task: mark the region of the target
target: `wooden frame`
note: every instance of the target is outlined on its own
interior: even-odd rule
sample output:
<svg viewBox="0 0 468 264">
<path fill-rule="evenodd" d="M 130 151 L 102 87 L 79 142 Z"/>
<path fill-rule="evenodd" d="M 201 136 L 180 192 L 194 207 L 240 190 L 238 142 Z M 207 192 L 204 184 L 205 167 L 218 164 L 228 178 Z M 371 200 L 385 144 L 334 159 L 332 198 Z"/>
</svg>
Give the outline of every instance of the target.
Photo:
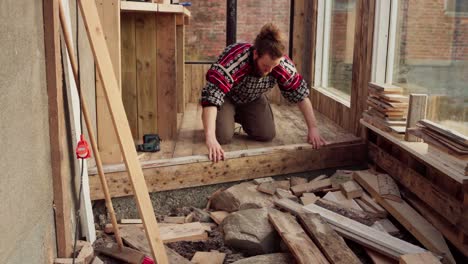
<svg viewBox="0 0 468 264">
<path fill-rule="evenodd" d="M 366 102 L 367 94 L 367 83 L 371 80 L 373 35 L 375 7 L 375 0 L 357 0 L 356 4 L 357 8 L 355 30 L 355 37 L 353 61 L 353 75 L 351 91 L 351 99 L 349 104 L 329 93 L 320 89 L 311 88 L 311 101 L 315 109 L 328 117 L 342 127 L 360 136 L 360 127 L 359 120 L 367 106 Z M 312 58 L 321 58 L 321 54 L 316 54 L 315 48 L 316 41 L 318 46 L 322 45 L 319 35 L 324 33 L 318 30 L 325 21 L 317 12 L 318 6 L 321 0 L 313 0 L 308 7 L 318 20 L 312 23 L 311 30 L 306 32 L 310 37 L 310 43 L 305 43 L 305 50 L 310 49 L 312 54 L 303 63 L 311 65 L 311 77 L 308 81 L 315 84 L 315 78 L 323 78 L 316 75 L 319 70 Z M 294 43 L 295 47 L 300 44 Z"/>
<path fill-rule="evenodd" d="M 164 160 L 154 160 L 142 164 L 145 177 L 150 192 L 170 190 L 243 180 L 275 175 L 345 166 L 358 165 L 363 163 L 365 159 L 365 145 L 361 143 L 340 145 L 331 145 L 314 151 L 309 144 L 291 145 L 285 146 L 227 152 L 225 161 L 213 164 L 206 155 L 191 156 Z M 132 191 L 128 179 L 127 173 L 123 171 L 122 164 L 104 167 L 107 176 L 113 179 L 109 183 L 109 189 L 112 197 L 119 197 L 131 195 Z M 97 177 L 90 177 L 91 200 L 104 199 Z M 94 174 L 95 170 L 91 170 L 89 174 Z"/>
</svg>

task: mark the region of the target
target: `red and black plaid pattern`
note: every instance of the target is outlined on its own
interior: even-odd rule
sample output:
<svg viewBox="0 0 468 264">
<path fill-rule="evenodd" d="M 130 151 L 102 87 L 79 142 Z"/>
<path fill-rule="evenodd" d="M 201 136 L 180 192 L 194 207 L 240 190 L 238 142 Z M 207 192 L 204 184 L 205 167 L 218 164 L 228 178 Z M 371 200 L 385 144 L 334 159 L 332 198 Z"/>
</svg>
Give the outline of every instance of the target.
<svg viewBox="0 0 468 264">
<path fill-rule="evenodd" d="M 206 74 L 207 83 L 201 93 L 201 102 L 203 106 L 213 105 L 220 107 L 224 102 L 224 97 L 227 96 L 236 104 L 241 104 L 248 103 L 257 99 L 264 93 L 273 88 L 277 83 L 283 96 L 292 103 L 297 103 L 301 101 L 309 95 L 309 90 L 306 83 L 296 69 L 292 61 L 286 55 L 282 58 L 279 65 L 268 75 L 264 77 L 258 77 L 253 74 L 254 69 L 253 62 L 253 48 L 251 44 L 239 43 L 227 47 L 219 57 L 217 62 L 213 64 Z"/>
</svg>

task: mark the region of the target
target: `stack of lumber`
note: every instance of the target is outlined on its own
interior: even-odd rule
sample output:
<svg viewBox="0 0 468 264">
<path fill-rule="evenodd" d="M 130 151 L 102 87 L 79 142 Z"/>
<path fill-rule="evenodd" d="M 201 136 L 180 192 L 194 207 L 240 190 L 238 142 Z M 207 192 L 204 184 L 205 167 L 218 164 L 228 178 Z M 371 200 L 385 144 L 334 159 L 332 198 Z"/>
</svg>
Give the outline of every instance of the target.
<svg viewBox="0 0 468 264">
<path fill-rule="evenodd" d="M 363 118 L 366 122 L 370 123 L 386 132 L 399 136 L 404 135 L 406 128 L 406 121 L 408 109 L 408 97 L 403 95 L 403 89 L 399 87 L 391 85 L 378 85 L 374 83 L 369 83 L 368 90 L 369 93 L 367 101 L 369 109 L 363 113 Z"/>
<path fill-rule="evenodd" d="M 468 137 L 465 136 L 455 131 L 450 130 L 438 124 L 428 120 L 424 119 L 417 122 L 417 128 L 410 129 L 409 133 L 422 139 L 431 147 L 436 148 L 441 152 L 448 154 L 441 157 L 446 163 L 450 164 L 453 169 L 462 174 L 468 175 Z"/>
</svg>

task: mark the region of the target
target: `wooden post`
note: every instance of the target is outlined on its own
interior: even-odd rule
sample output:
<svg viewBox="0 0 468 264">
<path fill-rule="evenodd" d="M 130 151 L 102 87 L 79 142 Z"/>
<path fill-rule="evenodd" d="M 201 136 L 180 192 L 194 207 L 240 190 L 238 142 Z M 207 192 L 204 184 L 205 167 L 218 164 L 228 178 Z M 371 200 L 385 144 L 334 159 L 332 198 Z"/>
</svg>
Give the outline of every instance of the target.
<svg viewBox="0 0 468 264">
<path fill-rule="evenodd" d="M 120 45 L 120 0 L 95 0 L 98 8 L 99 16 L 111 58 L 112 63 L 105 67 L 113 67 L 118 86 L 119 92 L 121 91 L 121 84 L 120 70 L 121 66 Z M 112 128 L 112 122 L 110 114 L 105 102 L 106 101 L 102 82 L 99 75 L 96 75 L 96 105 L 97 125 L 99 149 L 104 163 L 120 163 L 122 160 L 120 151 L 117 142 L 117 138 Z"/>
<path fill-rule="evenodd" d="M 107 103 L 109 108 L 113 123 L 128 172 L 129 180 L 131 183 L 133 191 L 146 234 L 147 239 L 154 257 L 158 264 L 167 264 L 168 260 L 163 242 L 161 238 L 154 211 L 149 195 L 147 186 L 138 160 L 129 125 L 121 98 L 119 87 L 113 67 L 109 67 L 112 63 L 107 45 L 94 0 L 80 0 L 79 3 L 81 12 L 88 34 L 98 72 L 101 78 Z"/>
<path fill-rule="evenodd" d="M 60 50 L 59 0 L 43 0 L 44 10 L 43 9 L 44 24 L 44 35 L 46 62 L 46 71 L 47 87 L 49 102 L 49 127 L 51 154 L 51 161 L 54 197 L 56 234 L 57 244 L 57 256 L 61 258 L 71 257 L 72 247 L 71 207 L 69 202 L 71 199 L 68 189 L 69 181 L 65 176 L 65 164 L 61 161 L 65 156 L 66 134 L 63 97 L 62 76 L 62 70 Z"/>
<path fill-rule="evenodd" d="M 184 87 L 185 71 L 185 36 L 184 15 L 177 15 L 176 22 L 176 40 L 177 44 L 176 61 L 177 85 L 176 83 L 177 97 L 177 113 L 185 113 L 185 91 Z"/>
<path fill-rule="evenodd" d="M 428 97 L 426 94 L 410 94 L 409 105 L 406 129 L 405 136 L 405 140 L 411 142 L 421 142 L 422 140 L 415 136 L 408 133 L 408 129 L 415 127 L 416 123 L 420 120 L 426 118 L 427 103 Z"/>
</svg>

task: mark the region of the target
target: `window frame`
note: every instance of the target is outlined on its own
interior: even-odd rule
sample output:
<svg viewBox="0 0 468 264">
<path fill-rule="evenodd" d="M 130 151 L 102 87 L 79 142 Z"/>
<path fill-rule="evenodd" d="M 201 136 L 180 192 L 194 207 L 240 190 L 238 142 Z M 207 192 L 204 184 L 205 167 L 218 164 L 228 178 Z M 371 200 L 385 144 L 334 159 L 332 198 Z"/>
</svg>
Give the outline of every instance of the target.
<svg viewBox="0 0 468 264">
<path fill-rule="evenodd" d="M 349 108 L 351 107 L 352 87 L 349 95 L 339 90 L 329 86 L 328 83 L 329 73 L 328 73 L 330 54 L 330 42 L 332 10 L 332 2 L 329 0 L 317 0 L 317 19 L 315 51 L 314 68 L 314 81 L 312 88 Z M 353 69 L 354 67 L 354 55 L 353 57 Z M 355 48 L 353 44 L 353 53 Z"/>
</svg>

